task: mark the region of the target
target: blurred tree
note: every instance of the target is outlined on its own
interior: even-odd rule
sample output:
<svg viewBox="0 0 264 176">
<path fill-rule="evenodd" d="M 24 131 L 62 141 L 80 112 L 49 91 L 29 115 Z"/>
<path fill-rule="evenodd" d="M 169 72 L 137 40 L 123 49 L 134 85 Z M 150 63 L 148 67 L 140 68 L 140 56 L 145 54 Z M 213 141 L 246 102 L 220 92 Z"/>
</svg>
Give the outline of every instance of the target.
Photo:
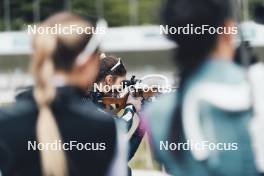
<svg viewBox="0 0 264 176">
<path fill-rule="evenodd" d="M 4 17 L 4 12 L 3 3 L 0 3 L 0 31 L 3 31 L 5 28 L 4 23 L 4 19 L 3 21 Z"/>
<path fill-rule="evenodd" d="M 76 13 L 80 15 L 87 16 L 95 16 L 97 15 L 96 10 L 96 6 L 95 6 L 96 1 L 92 0 L 72 0 L 71 3 L 71 10 Z"/>
<path fill-rule="evenodd" d="M 131 2 L 131 0 L 56 0 L 39 0 L 40 4 L 40 19 L 42 20 L 54 13 L 65 9 L 66 7 L 72 11 L 81 15 L 90 16 L 95 16 L 102 15 L 108 22 L 110 26 L 115 26 L 130 25 L 130 14 L 129 1 Z M 10 4 L 11 28 L 13 30 L 20 30 L 27 24 L 33 23 L 34 19 L 33 16 L 34 12 L 33 5 L 34 0 L 9 0 Z M 135 20 L 138 25 L 145 24 L 158 24 L 160 17 L 160 9 L 161 5 L 164 0 L 133 0 L 136 1 L 137 15 L 134 16 L 138 19 Z M 4 13 L 3 0 L 1 0 L 0 7 L 0 29 L 2 32 L 5 28 L 4 23 Z M 250 18 L 251 16 L 252 12 L 255 3 L 262 0 L 249 0 L 249 6 Z"/>
<path fill-rule="evenodd" d="M 104 18 L 108 21 L 109 25 L 114 26 L 128 25 L 129 23 L 129 13 L 128 0 L 105 0 L 104 3 Z"/>
<path fill-rule="evenodd" d="M 263 0 L 250 0 L 249 7 L 249 18 L 252 19 L 253 17 L 254 10 L 257 4 L 262 3 L 264 2 Z"/>
<path fill-rule="evenodd" d="M 116 26 L 129 25 L 129 0 L 101 0 L 101 4 L 103 8 L 103 16 L 108 22 L 110 26 Z M 33 4 L 34 0 L 10 0 L 10 5 L 11 13 L 10 11 L 11 23 L 11 30 L 20 30 L 25 27 L 25 24 L 33 23 L 34 19 L 34 8 Z M 160 0 L 136 0 L 138 5 L 137 4 L 138 18 L 138 24 L 151 24 L 159 22 L 159 10 Z M 98 16 L 100 12 L 97 12 L 98 8 L 98 2 L 95 0 L 70 0 L 70 9 L 74 12 L 86 16 Z M 40 19 L 42 20 L 54 13 L 65 9 L 65 0 L 40 0 Z M 2 32 L 5 28 L 3 19 L 4 15 L 4 11 L 3 2 L 0 5 L 0 29 Z M 69 3 L 69 1 L 66 2 Z"/>
<path fill-rule="evenodd" d="M 64 6 L 64 1 L 62 0 L 55 0 L 57 1 L 51 0 L 40 0 L 40 19 L 43 20 L 45 19 L 52 14 L 57 12 L 63 10 Z M 32 14 L 33 16 L 33 12 L 32 10 Z"/>
<path fill-rule="evenodd" d="M 24 24 L 32 22 L 33 18 L 33 11 L 32 0 L 10 0 L 10 10 L 11 26 L 11 30 L 18 30 L 22 28 Z"/>
<path fill-rule="evenodd" d="M 158 24 L 160 22 L 161 8 L 161 4 L 163 0 L 138 0 L 140 1 L 139 6 L 139 23 L 142 24 Z"/>
</svg>

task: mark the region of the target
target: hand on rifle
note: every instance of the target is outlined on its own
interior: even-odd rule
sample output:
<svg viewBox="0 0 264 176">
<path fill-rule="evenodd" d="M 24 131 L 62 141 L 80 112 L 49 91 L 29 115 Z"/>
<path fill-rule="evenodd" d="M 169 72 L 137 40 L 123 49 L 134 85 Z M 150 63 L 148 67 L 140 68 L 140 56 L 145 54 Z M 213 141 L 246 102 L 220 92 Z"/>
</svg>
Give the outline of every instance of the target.
<svg viewBox="0 0 264 176">
<path fill-rule="evenodd" d="M 128 96 L 126 104 L 132 104 L 135 108 L 137 113 L 139 113 L 141 109 L 142 99 L 142 97 L 135 97 L 131 94 L 133 93 L 129 93 L 129 96 Z"/>
</svg>

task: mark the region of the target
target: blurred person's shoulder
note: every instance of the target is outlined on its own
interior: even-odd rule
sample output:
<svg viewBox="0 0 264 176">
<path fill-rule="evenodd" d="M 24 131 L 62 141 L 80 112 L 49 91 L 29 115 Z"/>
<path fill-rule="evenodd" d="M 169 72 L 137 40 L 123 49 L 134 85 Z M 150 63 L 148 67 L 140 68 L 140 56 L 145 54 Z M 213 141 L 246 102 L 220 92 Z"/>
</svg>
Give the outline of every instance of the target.
<svg viewBox="0 0 264 176">
<path fill-rule="evenodd" d="M 19 120 L 24 120 L 28 119 L 32 120 L 33 118 L 35 119 L 34 115 L 37 115 L 37 106 L 34 100 L 33 95 L 33 87 L 31 86 L 27 86 L 29 87 L 25 87 L 16 89 L 15 93 L 15 100 L 13 103 L 7 104 L 1 107 L 0 110 L 0 123 L 2 123 L 7 122 L 7 123 L 15 121 L 19 122 Z"/>
<path fill-rule="evenodd" d="M 79 115 L 83 118 L 89 120 L 94 120 L 104 122 L 113 122 L 114 120 L 111 115 L 112 114 L 108 113 L 97 106 L 91 101 L 90 100 L 88 101 L 77 100 L 77 101 L 72 102 L 70 106 L 73 112 Z"/>
<path fill-rule="evenodd" d="M 167 93 L 160 96 L 153 102 L 149 103 L 144 111 L 145 114 L 151 114 L 162 113 L 163 111 L 167 111 L 166 112 L 170 110 L 175 107 L 177 94 L 176 92 L 171 92 L 173 93 Z"/>
<path fill-rule="evenodd" d="M 15 138 L 19 136 L 20 135 L 27 133 L 31 130 L 32 130 L 31 126 L 33 127 L 36 121 L 37 112 L 37 108 L 34 102 L 26 100 L 21 101 L 23 100 L 10 104 L 0 108 L 0 136 L 1 136 L 7 139 L 8 138 Z"/>
<path fill-rule="evenodd" d="M 96 137 L 99 138 L 103 138 L 101 139 L 107 138 L 111 139 L 115 136 L 117 132 L 116 129 L 119 124 L 117 124 L 112 116 L 108 113 L 99 108 L 93 103 L 91 101 L 87 101 L 83 102 L 78 100 L 74 101 L 73 100 L 69 106 L 70 112 L 71 112 L 76 123 L 80 125 L 79 128 L 81 128 L 80 126 L 84 127 L 83 131 L 85 129 L 88 133 L 92 133 L 96 132 Z M 109 139 L 104 139 L 107 140 Z"/>
<path fill-rule="evenodd" d="M 56 114 L 57 111 L 64 111 L 64 112 L 68 111 L 72 112 L 78 117 L 93 120 L 93 119 L 99 121 L 107 121 L 111 120 L 110 115 L 99 108 L 91 101 L 88 99 L 83 99 L 83 95 L 80 90 L 73 87 L 67 87 L 63 88 L 63 87 L 57 89 L 58 94 L 55 99 L 52 105 L 56 107 L 54 110 Z M 26 102 L 23 100 L 27 100 L 35 102 L 34 98 L 33 97 L 33 88 L 34 87 L 30 86 L 29 87 L 25 87 L 17 90 L 16 96 L 15 98 L 17 102 L 21 102 L 19 101 Z"/>
<path fill-rule="evenodd" d="M 20 87 L 15 90 L 15 99 L 16 101 L 28 99 L 33 99 L 33 86 L 28 86 L 24 87 Z"/>
<path fill-rule="evenodd" d="M 0 123 L 4 121 L 12 120 L 17 118 L 21 118 L 26 117 L 24 118 L 29 118 L 29 114 L 37 113 L 37 109 L 36 104 L 32 101 L 30 101 L 25 99 L 23 100 L 14 102 L 14 103 L 9 104 L 5 105 L 0 108 Z"/>
<path fill-rule="evenodd" d="M 209 60 L 211 61 L 207 61 L 198 73 L 194 78 L 197 78 L 198 82 L 207 82 L 225 84 L 239 84 L 245 82 L 247 78 L 246 77 L 246 69 L 239 65 L 231 61 L 221 60 Z"/>
<path fill-rule="evenodd" d="M 194 104 L 195 105 L 201 106 L 201 104 L 207 104 L 207 107 L 212 107 L 225 112 L 247 111 L 251 109 L 251 90 L 247 75 L 246 69 L 241 66 L 230 61 L 216 60 L 212 61 L 208 61 L 206 64 L 191 81 L 189 81 L 188 85 L 185 92 L 184 97 L 185 104 L 188 104 L 188 108 L 192 108 Z"/>
</svg>

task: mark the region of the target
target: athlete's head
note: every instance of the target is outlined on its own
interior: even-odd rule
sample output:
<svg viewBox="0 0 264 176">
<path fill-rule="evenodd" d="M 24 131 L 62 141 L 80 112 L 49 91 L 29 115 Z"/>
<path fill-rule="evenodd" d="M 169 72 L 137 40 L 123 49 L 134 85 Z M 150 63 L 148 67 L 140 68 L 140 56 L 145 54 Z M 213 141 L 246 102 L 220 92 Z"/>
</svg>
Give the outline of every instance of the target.
<svg viewBox="0 0 264 176">
<path fill-rule="evenodd" d="M 126 76 L 127 72 L 125 67 L 123 64 L 122 60 L 119 58 L 118 58 L 111 56 L 102 56 L 100 60 L 99 61 L 99 72 L 97 78 L 97 83 L 102 83 L 105 85 L 111 85 L 109 86 L 116 85 L 120 85 L 122 81 L 126 80 Z"/>
</svg>

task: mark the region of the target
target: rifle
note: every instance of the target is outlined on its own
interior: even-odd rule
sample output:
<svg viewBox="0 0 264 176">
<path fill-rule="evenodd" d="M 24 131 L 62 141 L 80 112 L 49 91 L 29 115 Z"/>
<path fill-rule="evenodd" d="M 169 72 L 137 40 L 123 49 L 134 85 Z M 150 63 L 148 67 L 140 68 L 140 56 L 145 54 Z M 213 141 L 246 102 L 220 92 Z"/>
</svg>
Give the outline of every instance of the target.
<svg viewBox="0 0 264 176">
<path fill-rule="evenodd" d="M 102 102 L 105 106 L 107 111 L 109 111 L 115 114 L 116 114 L 121 110 L 125 108 L 127 99 L 129 95 L 129 91 L 124 97 L 120 98 L 106 97 L 102 97 Z M 137 92 L 134 92 L 134 97 L 142 97 L 143 99 L 143 101 L 151 97 L 152 97 L 156 96 L 160 94 L 160 92 L 152 91 L 150 90 L 146 92 L 141 89 L 137 89 Z M 113 104 L 115 104 L 117 108 L 113 110 L 111 110 L 111 108 Z"/>
<path fill-rule="evenodd" d="M 130 87 L 132 86 L 132 90 L 129 91 L 122 97 L 103 96 L 99 98 L 98 102 L 102 103 L 105 107 L 105 110 L 114 114 L 116 114 L 125 108 L 127 100 L 128 97 L 130 93 L 132 93 L 134 97 L 141 97 L 143 98 L 142 102 L 150 101 L 151 97 L 155 97 L 163 93 L 157 88 L 153 87 L 150 89 L 149 87 L 143 86 L 141 87 L 136 85 L 140 85 L 141 81 L 142 80 L 139 80 L 135 79 L 135 76 L 131 76 L 133 77 L 129 80 L 127 80 L 123 81 L 123 88 Z M 115 105 L 115 109 L 113 109 L 113 105 Z"/>
</svg>

